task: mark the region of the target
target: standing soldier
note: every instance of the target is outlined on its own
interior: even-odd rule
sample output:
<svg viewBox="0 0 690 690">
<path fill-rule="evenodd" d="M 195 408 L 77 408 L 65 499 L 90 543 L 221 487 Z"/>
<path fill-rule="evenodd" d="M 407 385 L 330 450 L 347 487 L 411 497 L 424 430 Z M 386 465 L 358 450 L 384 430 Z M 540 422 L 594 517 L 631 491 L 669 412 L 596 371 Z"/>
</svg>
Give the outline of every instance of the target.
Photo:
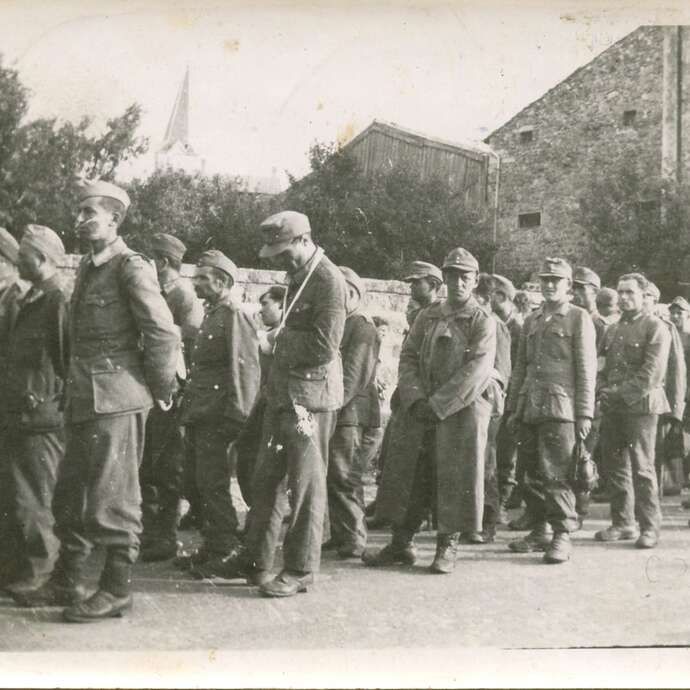
<svg viewBox="0 0 690 690">
<path fill-rule="evenodd" d="M 0 437 L 0 586 L 11 582 L 16 579 L 16 532 L 13 515 L 13 498 L 11 490 L 11 456 L 2 450 L 6 445 Z M 7 334 L 8 306 L 21 291 L 17 278 L 18 242 L 5 228 L 0 227 L 0 332 Z M 6 385 L 6 342 L 0 341 L 0 385 L 3 389 Z M 7 427 L 7 421 L 0 416 L 0 433 L 4 433 Z"/>
<path fill-rule="evenodd" d="M 598 396 L 603 410 L 602 433 L 603 451 L 611 462 L 610 488 L 612 525 L 596 533 L 594 538 L 600 541 L 613 541 L 636 538 L 638 531 L 635 522 L 639 520 L 641 531 L 636 543 L 639 548 L 652 548 L 657 544 L 661 523 L 661 516 L 654 456 L 659 415 L 668 413 L 669 406 L 664 387 L 664 376 L 668 359 L 671 339 L 670 331 L 659 318 L 642 308 L 647 281 L 640 273 L 622 275 L 618 283 L 619 301 L 622 313 L 620 321 L 612 325 L 606 333 L 603 350 L 606 359 Z"/>
<path fill-rule="evenodd" d="M 237 269 L 234 263 L 218 250 L 208 250 L 199 258 L 194 279 L 196 294 L 206 302 L 206 314 L 196 337 L 191 356 L 191 371 L 181 404 L 180 421 L 185 426 L 193 455 L 204 523 L 202 530 L 204 541 L 202 546 L 190 555 L 188 562 L 203 577 L 209 577 L 223 565 L 223 560 L 235 556 L 242 546 L 238 534 L 238 520 L 230 492 L 231 468 L 228 456 L 228 447 L 238 436 L 253 406 L 259 391 L 261 377 L 258 344 L 251 317 L 233 301 L 230 292 L 237 279 Z"/>
<path fill-rule="evenodd" d="M 436 553 L 430 569 L 435 573 L 451 573 L 455 566 L 459 534 L 473 535 L 481 532 L 484 502 L 484 463 L 488 426 L 492 408 L 490 388 L 496 353 L 496 327 L 494 319 L 473 297 L 479 270 L 478 261 L 467 251 L 459 247 L 449 253 L 442 266 L 448 295 L 445 301 L 431 305 L 419 313 L 403 346 L 399 370 L 399 392 L 405 432 L 391 438 L 389 462 L 384 466 L 378 510 L 393 523 L 392 542 L 382 549 L 367 549 L 363 556 L 364 564 L 376 567 L 398 563 L 413 564 L 417 558 L 413 539 L 429 511 L 432 492 L 436 498 L 438 526 Z M 430 452 L 419 452 L 425 446 Z"/>
<path fill-rule="evenodd" d="M 274 358 L 270 372 L 261 448 L 254 476 L 252 514 L 247 541 L 255 569 L 252 578 L 265 596 L 286 597 L 306 590 L 319 568 L 326 502 L 326 478 L 329 444 L 343 399 L 343 375 L 339 350 L 346 316 L 346 284 L 341 272 L 313 242 L 308 216 L 292 211 L 284 211 L 268 217 L 261 225 L 264 243 L 259 257 L 272 260 L 288 273 L 288 289 L 282 326 L 267 334 L 269 342 L 275 343 Z M 283 512 L 273 510 L 286 475 L 292 511 L 284 542 L 284 566 L 280 574 L 273 579 L 269 576 L 282 524 Z"/>
<path fill-rule="evenodd" d="M 58 277 L 58 265 L 64 257 L 64 246 L 56 233 L 45 226 L 28 225 L 19 246 L 18 264 L 20 277 L 30 283 L 31 289 L 21 298 L 16 290 L 10 300 L 8 328 L 0 335 L 6 347 L 6 375 L 2 398 L 7 431 L 3 444 L 11 464 L 14 505 L 13 515 L 18 539 L 16 581 L 7 587 L 11 594 L 36 589 L 43 584 L 53 567 L 59 544 L 53 532 L 52 501 L 58 468 L 64 454 L 65 445 L 63 416 L 59 408 L 68 364 L 67 331 L 67 297 Z"/>
<path fill-rule="evenodd" d="M 185 477 L 185 443 L 178 420 L 178 412 L 175 404 L 168 412 L 154 407 L 147 421 L 146 438 L 143 463 L 140 471 L 143 516 L 142 561 L 159 561 L 175 558 L 177 550 L 177 514 Z M 160 233 L 152 237 L 152 257 L 155 263 L 162 294 L 171 312 L 175 325 L 180 329 L 185 365 L 177 368 L 176 387 L 182 386 L 190 365 L 190 356 L 196 334 L 203 318 L 203 306 L 195 294 L 191 284 L 179 276 L 186 247 L 180 240 L 168 234 Z"/>
<path fill-rule="evenodd" d="M 323 547 L 336 548 L 341 558 L 361 557 L 365 547 L 367 536 L 363 500 L 362 467 L 357 465 L 363 430 L 369 423 L 371 400 L 371 387 L 374 382 L 379 346 L 377 331 L 372 321 L 359 310 L 360 303 L 365 291 L 363 280 L 349 267 L 340 267 L 347 283 L 346 318 L 340 349 L 342 360 L 344 383 L 344 404 L 338 415 L 335 432 L 330 442 L 327 478 L 328 504 L 331 538 Z"/>
<path fill-rule="evenodd" d="M 526 503 L 537 524 L 525 538 L 510 543 L 509 547 L 516 552 L 545 551 L 544 560 L 548 563 L 562 563 L 569 559 L 571 550 L 570 533 L 578 527 L 574 495 L 568 480 L 577 441 L 584 442 L 590 432 L 594 409 L 597 362 L 594 325 L 586 311 L 569 303 L 568 296 L 572 282 L 572 268 L 562 258 L 547 258 L 539 277 L 545 302 L 525 320 L 510 388 L 507 406 L 511 415 L 509 423 L 517 430 L 518 450 L 526 469 Z M 553 528 L 553 538 L 549 539 L 549 528 Z"/>
<path fill-rule="evenodd" d="M 56 533 L 61 542 L 58 560 L 47 584 L 25 596 L 22 603 L 31 606 L 68 605 L 62 616 L 71 622 L 87 622 L 121 615 L 131 607 L 131 572 L 138 555 L 141 526 L 141 500 L 138 471 L 142 458 L 147 414 L 154 402 L 165 408 L 170 406 L 176 363 L 180 345 L 172 317 L 161 293 L 154 269 L 144 257 L 131 251 L 117 233 L 131 201 L 125 191 L 109 182 L 97 181 L 82 186 L 77 221 L 77 232 L 92 248 L 80 263 L 71 302 L 70 341 L 70 362 L 66 388 L 67 444 L 65 458 L 59 472 L 53 505 L 56 519 Z M 105 548 L 106 556 L 97 591 L 86 600 L 83 580 L 85 563 L 94 543 Z"/>
</svg>

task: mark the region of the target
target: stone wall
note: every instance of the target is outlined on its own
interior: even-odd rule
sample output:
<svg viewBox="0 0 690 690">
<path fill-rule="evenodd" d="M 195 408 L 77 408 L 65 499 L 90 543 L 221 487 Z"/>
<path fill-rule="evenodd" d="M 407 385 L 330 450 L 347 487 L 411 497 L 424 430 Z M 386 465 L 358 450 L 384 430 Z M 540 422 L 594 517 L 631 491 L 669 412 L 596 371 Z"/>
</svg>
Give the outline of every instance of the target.
<svg viewBox="0 0 690 690">
<path fill-rule="evenodd" d="M 664 27 L 647 26 L 637 29 L 549 91 L 489 136 L 486 140 L 501 158 L 498 222 L 499 251 L 496 260 L 496 271 L 510 276 L 517 284 L 528 278 L 544 256 L 556 255 L 600 269 L 598 258 L 593 252 L 586 230 L 577 223 L 579 200 L 594 170 L 619 169 L 625 154 L 634 153 L 641 170 L 656 175 L 661 171 L 664 41 Z M 518 214 L 541 212 L 541 226 L 519 229 Z M 624 126 L 623 113 L 628 110 L 636 110 L 634 125 Z M 521 134 L 531 128 L 532 142 L 521 142 Z"/>
</svg>

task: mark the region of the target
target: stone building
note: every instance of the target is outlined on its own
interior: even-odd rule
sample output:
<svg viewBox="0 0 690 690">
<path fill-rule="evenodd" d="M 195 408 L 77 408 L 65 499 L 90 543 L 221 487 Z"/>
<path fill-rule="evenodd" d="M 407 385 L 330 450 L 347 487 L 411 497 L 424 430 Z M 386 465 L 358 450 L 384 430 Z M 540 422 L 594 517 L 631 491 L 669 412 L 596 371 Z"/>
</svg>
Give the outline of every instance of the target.
<svg viewBox="0 0 690 690">
<path fill-rule="evenodd" d="M 690 121 L 690 27 L 668 26 L 643 26 L 630 33 L 526 107 L 485 139 L 500 158 L 500 164 L 489 182 L 495 187 L 498 177 L 497 242 L 496 269 L 518 281 L 526 279 L 543 257 L 553 255 L 564 256 L 575 262 L 599 266 L 587 229 L 579 224 L 580 199 L 594 171 L 616 173 L 632 155 L 643 176 L 666 176 L 680 181 L 690 165 L 690 148 L 682 133 Z M 659 198 L 637 200 L 652 207 L 659 204 Z"/>
</svg>

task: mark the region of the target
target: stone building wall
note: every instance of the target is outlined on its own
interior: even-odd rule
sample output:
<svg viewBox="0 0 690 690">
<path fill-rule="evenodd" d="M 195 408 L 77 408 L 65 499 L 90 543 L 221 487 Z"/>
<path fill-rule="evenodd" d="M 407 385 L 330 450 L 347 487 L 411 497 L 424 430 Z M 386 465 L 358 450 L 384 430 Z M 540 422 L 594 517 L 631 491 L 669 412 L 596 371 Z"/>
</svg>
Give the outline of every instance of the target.
<svg viewBox="0 0 690 690">
<path fill-rule="evenodd" d="M 619 169 L 625 156 L 634 153 L 641 170 L 657 176 L 661 171 L 664 56 L 664 27 L 648 26 L 635 30 L 524 109 L 485 140 L 501 158 L 498 221 L 498 240 L 500 248 L 496 258 L 496 270 L 509 276 L 518 283 L 527 279 L 543 257 L 555 255 L 601 268 L 591 246 L 586 229 L 578 225 L 579 200 L 594 170 Z M 541 225 L 530 228 L 518 228 L 518 214 L 541 213 Z M 635 110 L 633 124 L 624 124 L 624 112 Z M 532 141 L 522 134 L 532 129 Z"/>
</svg>

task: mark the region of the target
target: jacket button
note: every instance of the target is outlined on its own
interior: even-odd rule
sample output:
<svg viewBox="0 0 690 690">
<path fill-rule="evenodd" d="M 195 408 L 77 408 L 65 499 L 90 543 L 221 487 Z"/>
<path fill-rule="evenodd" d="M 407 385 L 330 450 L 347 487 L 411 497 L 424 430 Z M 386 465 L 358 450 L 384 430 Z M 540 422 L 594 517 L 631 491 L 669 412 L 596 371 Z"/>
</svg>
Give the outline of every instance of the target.
<svg viewBox="0 0 690 690">
<path fill-rule="evenodd" d="M 219 389 L 219 385 L 218 384 L 214 384 L 213 388 L 214 390 L 218 390 Z"/>
<path fill-rule="evenodd" d="M 209 341 L 211 339 L 213 339 L 213 335 L 211 334 L 209 334 L 208 337 Z"/>
</svg>

